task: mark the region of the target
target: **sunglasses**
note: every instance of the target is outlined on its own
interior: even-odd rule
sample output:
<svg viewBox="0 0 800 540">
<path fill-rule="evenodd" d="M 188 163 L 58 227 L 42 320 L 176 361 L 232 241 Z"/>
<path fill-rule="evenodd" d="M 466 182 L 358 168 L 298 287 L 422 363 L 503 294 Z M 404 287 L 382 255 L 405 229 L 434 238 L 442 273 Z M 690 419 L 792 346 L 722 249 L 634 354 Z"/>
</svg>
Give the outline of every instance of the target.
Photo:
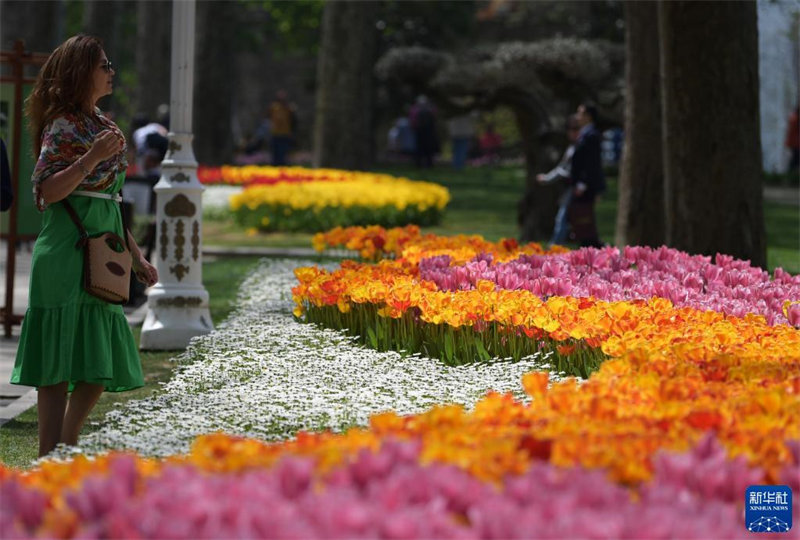
<svg viewBox="0 0 800 540">
<path fill-rule="evenodd" d="M 107 73 L 109 73 L 113 70 L 113 66 L 112 63 L 113 62 L 107 61 L 99 66 L 102 69 Z"/>
</svg>

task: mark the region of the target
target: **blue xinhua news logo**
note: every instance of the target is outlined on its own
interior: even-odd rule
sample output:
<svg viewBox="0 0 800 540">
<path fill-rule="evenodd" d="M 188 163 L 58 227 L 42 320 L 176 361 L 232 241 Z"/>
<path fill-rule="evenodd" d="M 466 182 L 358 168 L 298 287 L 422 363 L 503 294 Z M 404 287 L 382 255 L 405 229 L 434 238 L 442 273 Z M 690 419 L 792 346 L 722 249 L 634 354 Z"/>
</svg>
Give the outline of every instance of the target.
<svg viewBox="0 0 800 540">
<path fill-rule="evenodd" d="M 792 493 L 791 488 L 785 485 L 754 485 L 747 488 L 745 495 L 745 524 L 749 532 L 786 533 L 792 528 Z"/>
</svg>

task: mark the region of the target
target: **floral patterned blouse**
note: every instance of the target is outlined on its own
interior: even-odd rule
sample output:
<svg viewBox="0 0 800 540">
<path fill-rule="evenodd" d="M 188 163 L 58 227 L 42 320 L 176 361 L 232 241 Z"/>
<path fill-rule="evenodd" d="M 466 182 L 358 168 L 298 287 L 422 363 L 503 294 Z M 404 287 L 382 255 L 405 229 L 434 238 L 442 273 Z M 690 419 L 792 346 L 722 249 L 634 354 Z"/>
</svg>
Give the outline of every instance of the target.
<svg viewBox="0 0 800 540">
<path fill-rule="evenodd" d="M 115 123 L 103 115 L 96 107 L 94 113 L 90 115 L 83 112 L 64 114 L 53 119 L 43 130 L 41 142 L 41 151 L 32 176 L 34 187 L 34 198 L 40 211 L 47 207 L 40 193 L 40 185 L 43 180 L 71 165 L 90 149 L 96 137 L 104 130 L 112 130 L 125 142 L 124 136 Z M 127 167 L 126 153 L 127 145 L 123 144 L 119 152 L 110 158 L 102 162 L 83 179 L 76 189 L 92 191 L 102 191 L 114 181 L 117 173 L 125 171 Z"/>
</svg>

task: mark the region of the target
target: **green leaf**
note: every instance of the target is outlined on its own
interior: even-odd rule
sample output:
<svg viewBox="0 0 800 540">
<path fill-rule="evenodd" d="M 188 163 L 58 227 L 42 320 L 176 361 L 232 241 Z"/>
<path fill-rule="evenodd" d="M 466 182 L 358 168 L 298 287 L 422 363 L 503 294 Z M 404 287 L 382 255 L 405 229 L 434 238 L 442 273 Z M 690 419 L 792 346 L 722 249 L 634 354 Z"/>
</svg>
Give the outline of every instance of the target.
<svg viewBox="0 0 800 540">
<path fill-rule="evenodd" d="M 455 346 L 452 334 L 451 332 L 447 331 L 444 335 L 445 356 L 447 361 L 450 362 L 454 359 L 454 352 Z"/>
<path fill-rule="evenodd" d="M 489 361 L 491 358 L 491 356 L 486 349 L 483 343 L 480 339 L 476 337 L 474 341 L 479 357 L 481 361 Z"/>
<path fill-rule="evenodd" d="M 367 334 L 368 342 L 372 348 L 377 349 L 377 337 L 375 332 L 372 327 L 367 327 Z"/>
</svg>

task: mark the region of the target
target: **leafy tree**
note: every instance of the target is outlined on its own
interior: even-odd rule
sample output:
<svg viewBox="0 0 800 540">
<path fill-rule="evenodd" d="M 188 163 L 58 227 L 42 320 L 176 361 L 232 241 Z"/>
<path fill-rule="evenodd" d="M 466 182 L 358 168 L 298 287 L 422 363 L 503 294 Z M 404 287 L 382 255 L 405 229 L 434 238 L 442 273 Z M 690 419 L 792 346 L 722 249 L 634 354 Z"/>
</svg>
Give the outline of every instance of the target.
<svg viewBox="0 0 800 540">
<path fill-rule="evenodd" d="M 606 114 L 619 115 L 621 81 L 616 74 L 621 71 L 622 53 L 621 47 L 605 41 L 591 41 L 567 38 L 555 38 L 536 42 L 515 42 L 475 48 L 457 56 L 420 47 L 396 48 L 385 54 L 376 65 L 376 72 L 381 79 L 409 85 L 417 91 L 431 95 L 442 108 L 450 111 L 489 110 L 499 106 L 507 106 L 514 112 L 527 168 L 527 187 L 518 209 L 522 240 L 544 239 L 551 234 L 556 208 L 557 189 L 551 186 L 541 186 L 534 178 L 548 163 L 545 144 L 552 139 L 552 116 L 563 116 L 573 111 L 582 100 L 593 98 L 601 104 Z"/>
<path fill-rule="evenodd" d="M 300 52 L 316 54 L 319 49 L 323 9 L 325 4 L 324 0 L 296 0 L 289 2 L 282 0 L 263 0 L 259 1 L 242 0 L 238 1 L 244 12 L 243 23 L 237 33 L 239 48 L 258 48 L 269 47 L 281 54 Z"/>
</svg>

